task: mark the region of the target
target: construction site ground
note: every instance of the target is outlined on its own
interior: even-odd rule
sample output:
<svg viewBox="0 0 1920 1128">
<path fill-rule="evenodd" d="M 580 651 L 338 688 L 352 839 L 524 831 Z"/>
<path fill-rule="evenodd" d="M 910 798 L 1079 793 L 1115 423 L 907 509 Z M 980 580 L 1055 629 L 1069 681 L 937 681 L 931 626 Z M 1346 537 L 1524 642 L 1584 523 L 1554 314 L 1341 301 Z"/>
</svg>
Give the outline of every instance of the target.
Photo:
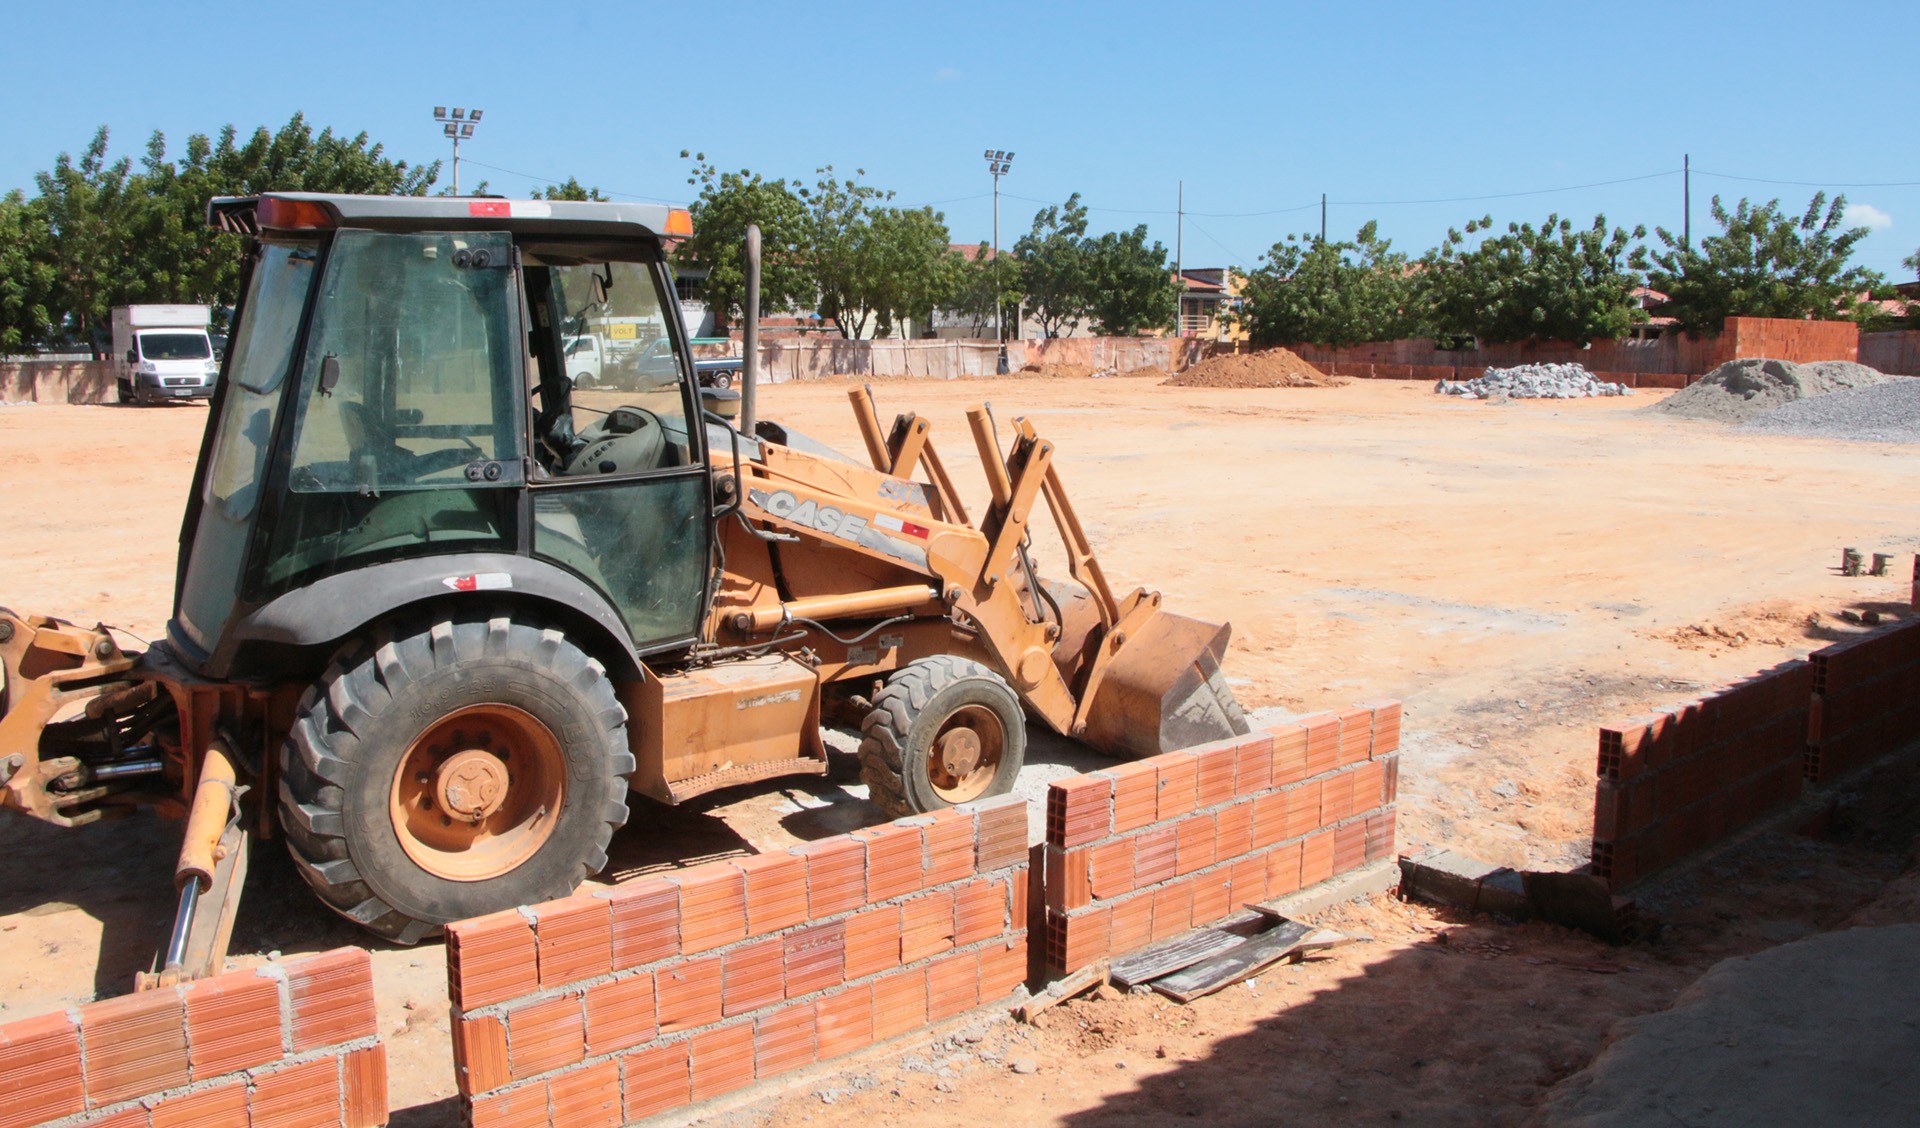
<svg viewBox="0 0 1920 1128">
<path fill-rule="evenodd" d="M 970 499 L 984 496 L 962 411 L 990 400 L 1003 431 L 1022 414 L 1058 443 L 1057 466 L 1116 587 L 1157 586 L 1171 611 L 1235 624 L 1226 667 L 1241 701 L 1261 718 L 1391 698 L 1406 703 L 1399 849 L 1439 846 L 1500 865 L 1566 870 L 1587 860 L 1596 726 L 1687 698 L 1857 631 L 1841 611 L 1908 614 L 1909 576 L 1842 578 L 1840 548 L 1912 554 L 1920 467 L 1907 447 L 1749 434 L 1639 412 L 1654 396 L 1484 404 L 1434 396 L 1428 384 L 1361 381 L 1338 387 L 1257 390 L 1166 387 L 1149 378 L 875 382 L 881 412 L 919 411 Z M 1912 765 L 1852 788 L 1824 839 L 1777 830 L 1756 835 L 1645 896 L 1658 933 L 1621 948 L 1551 925 L 1510 923 L 1378 897 L 1329 909 L 1320 922 L 1372 938 L 1181 1007 L 1152 996 L 1091 997 L 1055 1007 L 1029 1028 L 980 1014 L 748 1092 L 695 1116 L 736 1124 L 805 1122 L 1155 1124 L 1180 1116 L 1224 1123 L 1508 1124 L 1539 1116 L 1550 1088 L 1592 1063 L 1619 1020 L 1664 1010 L 1713 964 L 1847 925 L 1920 920 L 1914 879 L 1901 879 L 1916 819 Z M 159 637 L 171 604 L 179 518 L 207 412 L 197 405 L 152 409 L 36 405 L 0 409 L 0 466 L 7 467 L 7 533 L 0 541 L 0 597 L 9 605 Z M 168 930 L 179 825 L 145 816 L 71 832 L 14 817 L 0 822 L 9 872 L 0 907 L 0 1022 L 127 990 Z M 309 895 L 276 843 L 260 847 L 234 942 L 236 965 L 353 942 L 372 947 L 397 1125 L 457 1124 L 442 947 L 384 947 L 332 916 Z M 603 881 L 662 866 L 691 847 L 703 858 L 773 848 L 881 819 L 830 781 L 776 782 L 669 810 L 638 801 Z M 763 387 L 763 413 L 850 452 L 861 449 L 841 383 Z M 1099 759 L 1062 741 L 1035 739 L 1027 789 Z M 1061 552 L 1036 529 L 1041 569 L 1060 571 Z M 1681 1123 L 1717 1122 L 1701 1110 L 1669 1109 Z"/>
</svg>

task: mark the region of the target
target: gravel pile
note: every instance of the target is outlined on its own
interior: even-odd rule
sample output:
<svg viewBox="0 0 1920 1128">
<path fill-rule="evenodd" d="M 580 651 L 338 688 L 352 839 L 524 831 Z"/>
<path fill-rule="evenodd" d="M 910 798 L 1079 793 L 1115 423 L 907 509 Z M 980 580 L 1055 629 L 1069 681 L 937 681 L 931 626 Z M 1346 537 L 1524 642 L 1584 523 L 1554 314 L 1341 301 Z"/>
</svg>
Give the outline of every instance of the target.
<svg viewBox="0 0 1920 1128">
<path fill-rule="evenodd" d="M 1556 398 L 1565 399 L 1631 395 L 1634 391 L 1625 385 L 1601 381 L 1579 364 L 1530 364 L 1507 368 L 1488 368 L 1480 378 L 1468 381 L 1438 381 L 1435 393 L 1482 399 Z"/>
<path fill-rule="evenodd" d="M 1847 389 L 1878 385 L 1888 380 L 1887 376 L 1867 366 L 1845 361 L 1824 361 L 1805 364 L 1746 357 L 1723 364 L 1701 380 L 1654 405 L 1649 410 L 1691 418 L 1740 423 L 1791 403 Z"/>
<path fill-rule="evenodd" d="M 1882 377 L 1882 382 L 1832 392 L 1783 404 L 1740 425 L 1740 430 L 1892 443 L 1920 443 L 1920 377 Z"/>
</svg>

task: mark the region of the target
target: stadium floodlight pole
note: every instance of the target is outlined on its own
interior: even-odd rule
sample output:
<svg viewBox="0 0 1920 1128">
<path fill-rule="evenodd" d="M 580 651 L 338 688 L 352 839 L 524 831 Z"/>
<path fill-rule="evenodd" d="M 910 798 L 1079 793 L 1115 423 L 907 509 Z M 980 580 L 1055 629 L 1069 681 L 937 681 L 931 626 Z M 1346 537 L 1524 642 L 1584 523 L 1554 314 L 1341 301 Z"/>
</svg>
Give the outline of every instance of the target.
<svg viewBox="0 0 1920 1128">
<path fill-rule="evenodd" d="M 993 239 L 992 252 L 996 260 L 1000 254 L 999 203 L 999 179 L 1009 171 L 1015 154 L 1010 151 L 989 149 L 984 152 L 984 159 L 988 162 L 993 181 Z M 1000 276 L 997 265 L 990 264 L 989 269 L 993 270 L 996 292 L 995 322 L 998 351 L 998 372 L 1005 375 L 1008 370 L 1005 329 L 1004 302 L 1000 287 Z"/>
<path fill-rule="evenodd" d="M 433 119 L 443 124 L 443 134 L 453 141 L 453 196 L 460 196 L 459 175 L 459 147 L 461 139 L 472 138 L 475 128 L 482 118 L 483 111 L 479 109 L 468 110 L 462 107 L 453 107 L 450 114 L 447 106 L 435 106 Z"/>
</svg>

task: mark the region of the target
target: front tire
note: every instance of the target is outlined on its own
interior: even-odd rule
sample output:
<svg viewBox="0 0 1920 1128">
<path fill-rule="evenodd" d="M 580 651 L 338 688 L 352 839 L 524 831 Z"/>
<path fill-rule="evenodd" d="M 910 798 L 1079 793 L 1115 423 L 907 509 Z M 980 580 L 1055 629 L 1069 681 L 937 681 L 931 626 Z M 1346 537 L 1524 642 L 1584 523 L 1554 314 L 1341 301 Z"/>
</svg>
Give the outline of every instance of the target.
<svg viewBox="0 0 1920 1128">
<path fill-rule="evenodd" d="M 918 659 L 893 674 L 877 696 L 862 726 L 861 769 L 873 803 L 895 818 L 1010 792 L 1024 762 L 1026 731 L 1019 699 L 1003 679 L 982 664 L 952 655 Z"/>
<path fill-rule="evenodd" d="M 449 922 L 566 895 L 605 864 L 609 837 L 627 818 L 625 777 L 636 767 L 626 739 L 625 716 L 603 668 L 558 631 L 498 618 L 443 620 L 410 632 L 392 633 L 344 652 L 303 696 L 281 756 L 280 821 L 297 868 L 329 907 L 382 937 L 411 945 Z"/>
</svg>

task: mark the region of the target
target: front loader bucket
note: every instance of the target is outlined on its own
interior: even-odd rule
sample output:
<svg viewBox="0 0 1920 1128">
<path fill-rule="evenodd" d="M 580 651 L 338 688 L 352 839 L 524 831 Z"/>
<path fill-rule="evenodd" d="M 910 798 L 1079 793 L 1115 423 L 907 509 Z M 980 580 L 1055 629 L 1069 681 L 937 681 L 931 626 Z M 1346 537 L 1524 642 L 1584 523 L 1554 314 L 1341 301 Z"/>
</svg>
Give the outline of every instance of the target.
<svg viewBox="0 0 1920 1128">
<path fill-rule="evenodd" d="M 1110 662 L 1096 691 L 1081 740 L 1107 754 L 1125 758 L 1141 758 L 1250 732 L 1245 718 L 1221 672 L 1220 663 L 1231 634 L 1231 625 L 1210 623 L 1158 610 L 1128 638 Z M 1071 684 L 1085 661 L 1100 620 L 1091 599 L 1077 586 L 1050 583 L 1047 588 L 1061 608 L 1064 628 L 1055 661 Z"/>
</svg>

